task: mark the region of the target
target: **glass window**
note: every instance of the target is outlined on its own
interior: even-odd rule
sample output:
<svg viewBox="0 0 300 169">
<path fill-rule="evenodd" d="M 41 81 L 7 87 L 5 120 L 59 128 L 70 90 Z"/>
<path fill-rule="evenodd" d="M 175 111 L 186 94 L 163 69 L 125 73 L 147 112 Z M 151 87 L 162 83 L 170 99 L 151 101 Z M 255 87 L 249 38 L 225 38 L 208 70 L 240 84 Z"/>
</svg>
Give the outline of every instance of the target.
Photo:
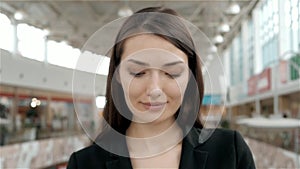
<svg viewBox="0 0 300 169">
<path fill-rule="evenodd" d="M 264 30 L 261 35 L 262 41 L 262 58 L 263 68 L 269 67 L 272 64 L 274 64 L 278 57 L 278 42 L 279 22 L 279 13 L 278 0 L 274 0 L 272 1 L 268 0 L 263 6 L 262 11 L 266 8 L 268 8 L 263 14 L 262 18 L 266 18 L 266 20 L 262 23 L 261 24 L 263 30 Z"/>
<path fill-rule="evenodd" d="M 31 26 L 27 24 L 18 24 L 17 29 L 17 36 L 19 41 L 18 44 L 18 49 L 21 55 L 28 58 L 33 59 L 40 61 L 43 61 L 44 59 L 45 43 L 45 38 L 44 40 L 45 34 L 45 32 L 44 31 L 33 26 Z"/>
<path fill-rule="evenodd" d="M 13 27 L 11 23 L 11 22 L 7 16 L 1 13 L 0 14 L 0 24 L 1 22 L 0 31 L 0 48 L 3 49 L 10 51 L 13 51 L 13 31 Z"/>
<path fill-rule="evenodd" d="M 299 51 L 300 45 L 300 33 L 299 24 L 300 18 L 299 0 L 288 0 L 284 1 L 284 9 L 283 7 L 285 18 L 284 16 L 284 20 L 286 31 L 282 32 L 285 34 L 286 34 L 288 40 L 287 45 L 287 51 L 292 51 L 296 52 Z"/>
<path fill-rule="evenodd" d="M 230 66 L 230 75 L 231 85 L 235 85 L 235 74 L 234 65 L 235 67 L 234 62 L 234 52 L 233 45 L 231 45 L 230 50 L 230 64 L 229 62 Z"/>
<path fill-rule="evenodd" d="M 108 75 L 109 69 L 110 58 L 108 57 L 102 56 L 100 56 L 104 58 L 103 59 L 101 63 L 99 65 L 97 71 L 98 74 L 103 75 Z"/>
<path fill-rule="evenodd" d="M 242 40 L 243 42 L 242 37 L 240 33 L 238 36 L 238 59 L 237 57 L 238 61 L 239 67 L 238 73 L 239 71 L 238 80 L 240 82 L 244 81 L 243 80 L 243 47 L 242 43 L 243 45 Z"/>
<path fill-rule="evenodd" d="M 300 41 L 298 33 L 299 33 L 298 28 L 299 30 L 299 18 L 298 11 L 299 6 L 296 4 L 298 4 L 297 0 L 293 0 L 295 1 L 291 1 L 291 25 L 292 37 L 291 35 L 292 39 L 292 50 L 294 51 L 298 51 L 299 49 L 299 45 Z"/>
<path fill-rule="evenodd" d="M 80 55 L 80 50 L 72 47 L 64 42 L 58 42 L 50 40 L 50 41 L 47 42 L 47 61 L 52 64 L 56 65 L 73 69 L 75 68 L 77 61 Z"/>
<path fill-rule="evenodd" d="M 231 84 L 234 85 L 238 84 L 238 83 L 242 82 L 243 78 L 243 67 L 244 69 L 243 62 L 243 55 L 242 38 L 240 33 L 233 41 L 230 51 L 230 64 L 231 80 Z"/>
<path fill-rule="evenodd" d="M 89 62 L 93 62 L 98 61 L 96 69 L 91 67 L 91 66 L 77 65 L 76 69 L 92 73 L 96 73 L 102 75 L 108 75 L 110 59 L 109 57 L 101 55 L 99 55 L 89 51 L 83 51 L 83 52 L 80 57 L 84 58 L 84 61 Z"/>
<path fill-rule="evenodd" d="M 249 76 L 252 76 L 254 73 L 254 65 L 255 67 L 254 60 L 254 30 L 253 21 L 251 17 L 248 21 L 248 51 L 249 57 L 248 55 L 249 59 L 248 57 L 249 64 L 248 62 L 249 68 Z"/>
<path fill-rule="evenodd" d="M 299 53 L 300 49 L 300 0 L 298 0 L 298 6 L 297 4 L 298 10 L 298 50 L 297 50 Z"/>
</svg>

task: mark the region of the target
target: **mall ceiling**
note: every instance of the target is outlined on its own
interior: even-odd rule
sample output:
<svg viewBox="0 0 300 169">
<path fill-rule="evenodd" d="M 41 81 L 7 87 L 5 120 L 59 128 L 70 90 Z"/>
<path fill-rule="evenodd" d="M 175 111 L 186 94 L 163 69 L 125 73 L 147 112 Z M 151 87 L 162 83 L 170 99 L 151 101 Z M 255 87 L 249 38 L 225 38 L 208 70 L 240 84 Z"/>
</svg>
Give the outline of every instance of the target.
<svg viewBox="0 0 300 169">
<path fill-rule="evenodd" d="M 234 0 L 205 0 L 183 1 L 174 0 L 162 1 L 138 1 L 116 0 L 108 1 L 100 0 L 98 1 L 94 0 L 59 1 L 61 0 L 47 1 L 42 0 L 38 1 L 14 1 L 2 0 L 0 7 L 1 12 L 4 13 L 13 18 L 16 12 L 20 12 L 24 15 L 23 19 L 18 21 L 28 23 L 37 27 L 49 30 L 48 38 L 57 41 L 64 41 L 73 46 L 81 49 L 84 44 L 93 33 L 106 24 L 119 18 L 118 12 L 122 9 L 130 9 L 134 12 L 145 7 L 154 6 L 162 6 L 169 7 L 174 9 L 204 32 L 209 39 L 213 40 L 218 33 L 218 29 L 223 22 L 227 22 L 230 26 L 231 30 L 223 35 L 225 40 L 218 48 L 224 48 L 232 38 L 239 28 L 241 23 L 241 18 L 247 17 L 257 3 L 258 0 L 242 0 L 238 1 Z M 240 7 L 240 11 L 238 15 L 230 14 L 229 8 L 232 3 L 237 3 Z M 95 44 L 94 48 L 100 47 Z"/>
</svg>

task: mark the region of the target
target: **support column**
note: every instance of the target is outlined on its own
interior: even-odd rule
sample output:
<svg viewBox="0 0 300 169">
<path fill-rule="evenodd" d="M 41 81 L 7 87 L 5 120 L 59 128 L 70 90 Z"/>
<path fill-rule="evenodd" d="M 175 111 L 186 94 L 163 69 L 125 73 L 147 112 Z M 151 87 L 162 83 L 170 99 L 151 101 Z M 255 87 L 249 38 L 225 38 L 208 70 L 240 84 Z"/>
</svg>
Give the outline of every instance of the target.
<svg viewBox="0 0 300 169">
<path fill-rule="evenodd" d="M 259 116 L 261 114 L 261 110 L 260 101 L 261 100 L 257 99 L 255 101 L 255 111 Z"/>
<path fill-rule="evenodd" d="M 274 113 L 272 114 L 277 115 L 280 113 L 279 110 L 279 101 L 278 86 L 279 80 L 277 75 L 280 74 L 279 69 L 278 70 L 279 65 L 277 64 L 278 65 L 274 66 L 271 77 L 275 79 L 272 82 L 274 83 L 271 85 L 274 85 L 274 88 L 272 90 L 274 91 L 273 100 L 273 105 Z"/>
<path fill-rule="evenodd" d="M 278 110 L 279 104 L 279 96 L 278 95 L 274 95 L 274 106 L 273 104 L 274 108 L 273 106 L 274 110 L 274 114 L 277 114 L 275 115 L 279 114 L 279 108 Z"/>
<path fill-rule="evenodd" d="M 45 36 L 44 39 L 44 64 L 48 64 L 48 49 L 47 44 L 48 40 L 48 36 Z"/>
<path fill-rule="evenodd" d="M 14 57 L 16 57 L 19 52 L 18 51 L 18 40 L 19 42 L 17 35 L 17 22 L 16 20 L 12 20 L 13 30 L 13 50 L 12 52 Z"/>
</svg>

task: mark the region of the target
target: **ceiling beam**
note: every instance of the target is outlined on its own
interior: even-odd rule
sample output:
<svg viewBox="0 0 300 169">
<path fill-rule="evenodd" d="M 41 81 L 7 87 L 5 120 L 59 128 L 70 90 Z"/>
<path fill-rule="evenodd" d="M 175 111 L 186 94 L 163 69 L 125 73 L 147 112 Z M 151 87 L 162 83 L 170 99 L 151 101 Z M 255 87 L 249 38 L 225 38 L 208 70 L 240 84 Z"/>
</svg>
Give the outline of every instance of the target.
<svg viewBox="0 0 300 169">
<path fill-rule="evenodd" d="M 87 7 L 89 9 L 91 16 L 92 14 L 93 19 L 95 19 L 97 21 L 102 20 L 99 18 L 101 18 L 98 11 L 95 9 L 89 1 L 84 1 L 84 3 Z"/>
<path fill-rule="evenodd" d="M 56 1 L 50 1 L 48 2 L 51 7 L 52 5 L 52 9 L 58 14 L 58 19 L 62 19 L 69 25 L 70 25 L 73 31 L 73 33 L 77 33 L 78 29 L 78 27 L 68 19 L 68 16 L 63 12 L 59 12 L 59 10 L 57 9 L 59 9 L 58 5 Z"/>
<path fill-rule="evenodd" d="M 225 34 L 224 38 L 226 39 L 226 42 L 221 44 L 219 47 L 220 50 L 222 51 L 228 47 L 228 46 L 232 41 L 236 34 L 239 30 L 241 26 L 241 22 L 246 18 L 255 7 L 258 4 L 259 0 L 251 0 L 247 6 L 243 8 L 242 9 L 239 15 L 236 16 L 231 24 L 236 25 L 234 26 L 231 25 L 232 27 L 231 31 L 229 33 Z"/>
<path fill-rule="evenodd" d="M 204 22 L 200 21 L 198 22 L 194 22 L 192 23 L 198 27 L 216 27 L 220 25 L 220 22 Z"/>
<path fill-rule="evenodd" d="M 204 8 L 203 5 L 198 5 L 198 6 L 194 12 L 188 17 L 188 20 L 191 22 L 201 13 Z"/>
<path fill-rule="evenodd" d="M 2 12 L 8 15 L 13 15 L 16 11 L 16 9 L 17 8 L 13 7 L 7 3 L 3 2 L 2 2 L 0 6 L 1 12 Z"/>
</svg>

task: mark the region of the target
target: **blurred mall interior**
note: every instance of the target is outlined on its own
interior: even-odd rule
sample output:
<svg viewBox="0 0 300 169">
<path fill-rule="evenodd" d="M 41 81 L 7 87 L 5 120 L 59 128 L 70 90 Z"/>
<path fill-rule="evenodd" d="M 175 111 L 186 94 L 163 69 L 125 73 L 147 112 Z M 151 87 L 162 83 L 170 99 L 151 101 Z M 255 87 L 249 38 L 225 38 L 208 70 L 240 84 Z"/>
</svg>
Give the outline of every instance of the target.
<svg viewBox="0 0 300 169">
<path fill-rule="evenodd" d="M 201 46 L 201 61 L 206 89 L 201 112 L 206 127 L 221 127 L 237 130 L 242 134 L 253 153 L 257 168 L 300 168 L 300 40 L 300 0 L 238 0 L 206 1 L 202 0 L 186 1 L 132 1 L 128 0 L 100 1 L 11 1 L 5 0 L 0 2 L 0 50 L 1 54 L 0 79 L 0 168 L 27 168 L 60 169 L 66 168 L 67 162 L 71 153 L 92 143 L 84 131 L 94 131 L 99 125 L 99 119 L 105 103 L 106 80 L 110 58 L 98 52 L 102 46 L 96 41 L 88 41 L 92 34 L 112 21 L 131 15 L 137 10 L 151 6 L 164 6 L 174 9 L 203 32 L 211 43 L 207 46 Z M 97 70 L 79 68 L 79 57 L 89 58 L 91 63 L 95 65 L 93 59 L 97 58 Z M 87 80 L 74 80 L 74 71 L 78 69 L 94 77 L 93 83 Z"/>
</svg>

